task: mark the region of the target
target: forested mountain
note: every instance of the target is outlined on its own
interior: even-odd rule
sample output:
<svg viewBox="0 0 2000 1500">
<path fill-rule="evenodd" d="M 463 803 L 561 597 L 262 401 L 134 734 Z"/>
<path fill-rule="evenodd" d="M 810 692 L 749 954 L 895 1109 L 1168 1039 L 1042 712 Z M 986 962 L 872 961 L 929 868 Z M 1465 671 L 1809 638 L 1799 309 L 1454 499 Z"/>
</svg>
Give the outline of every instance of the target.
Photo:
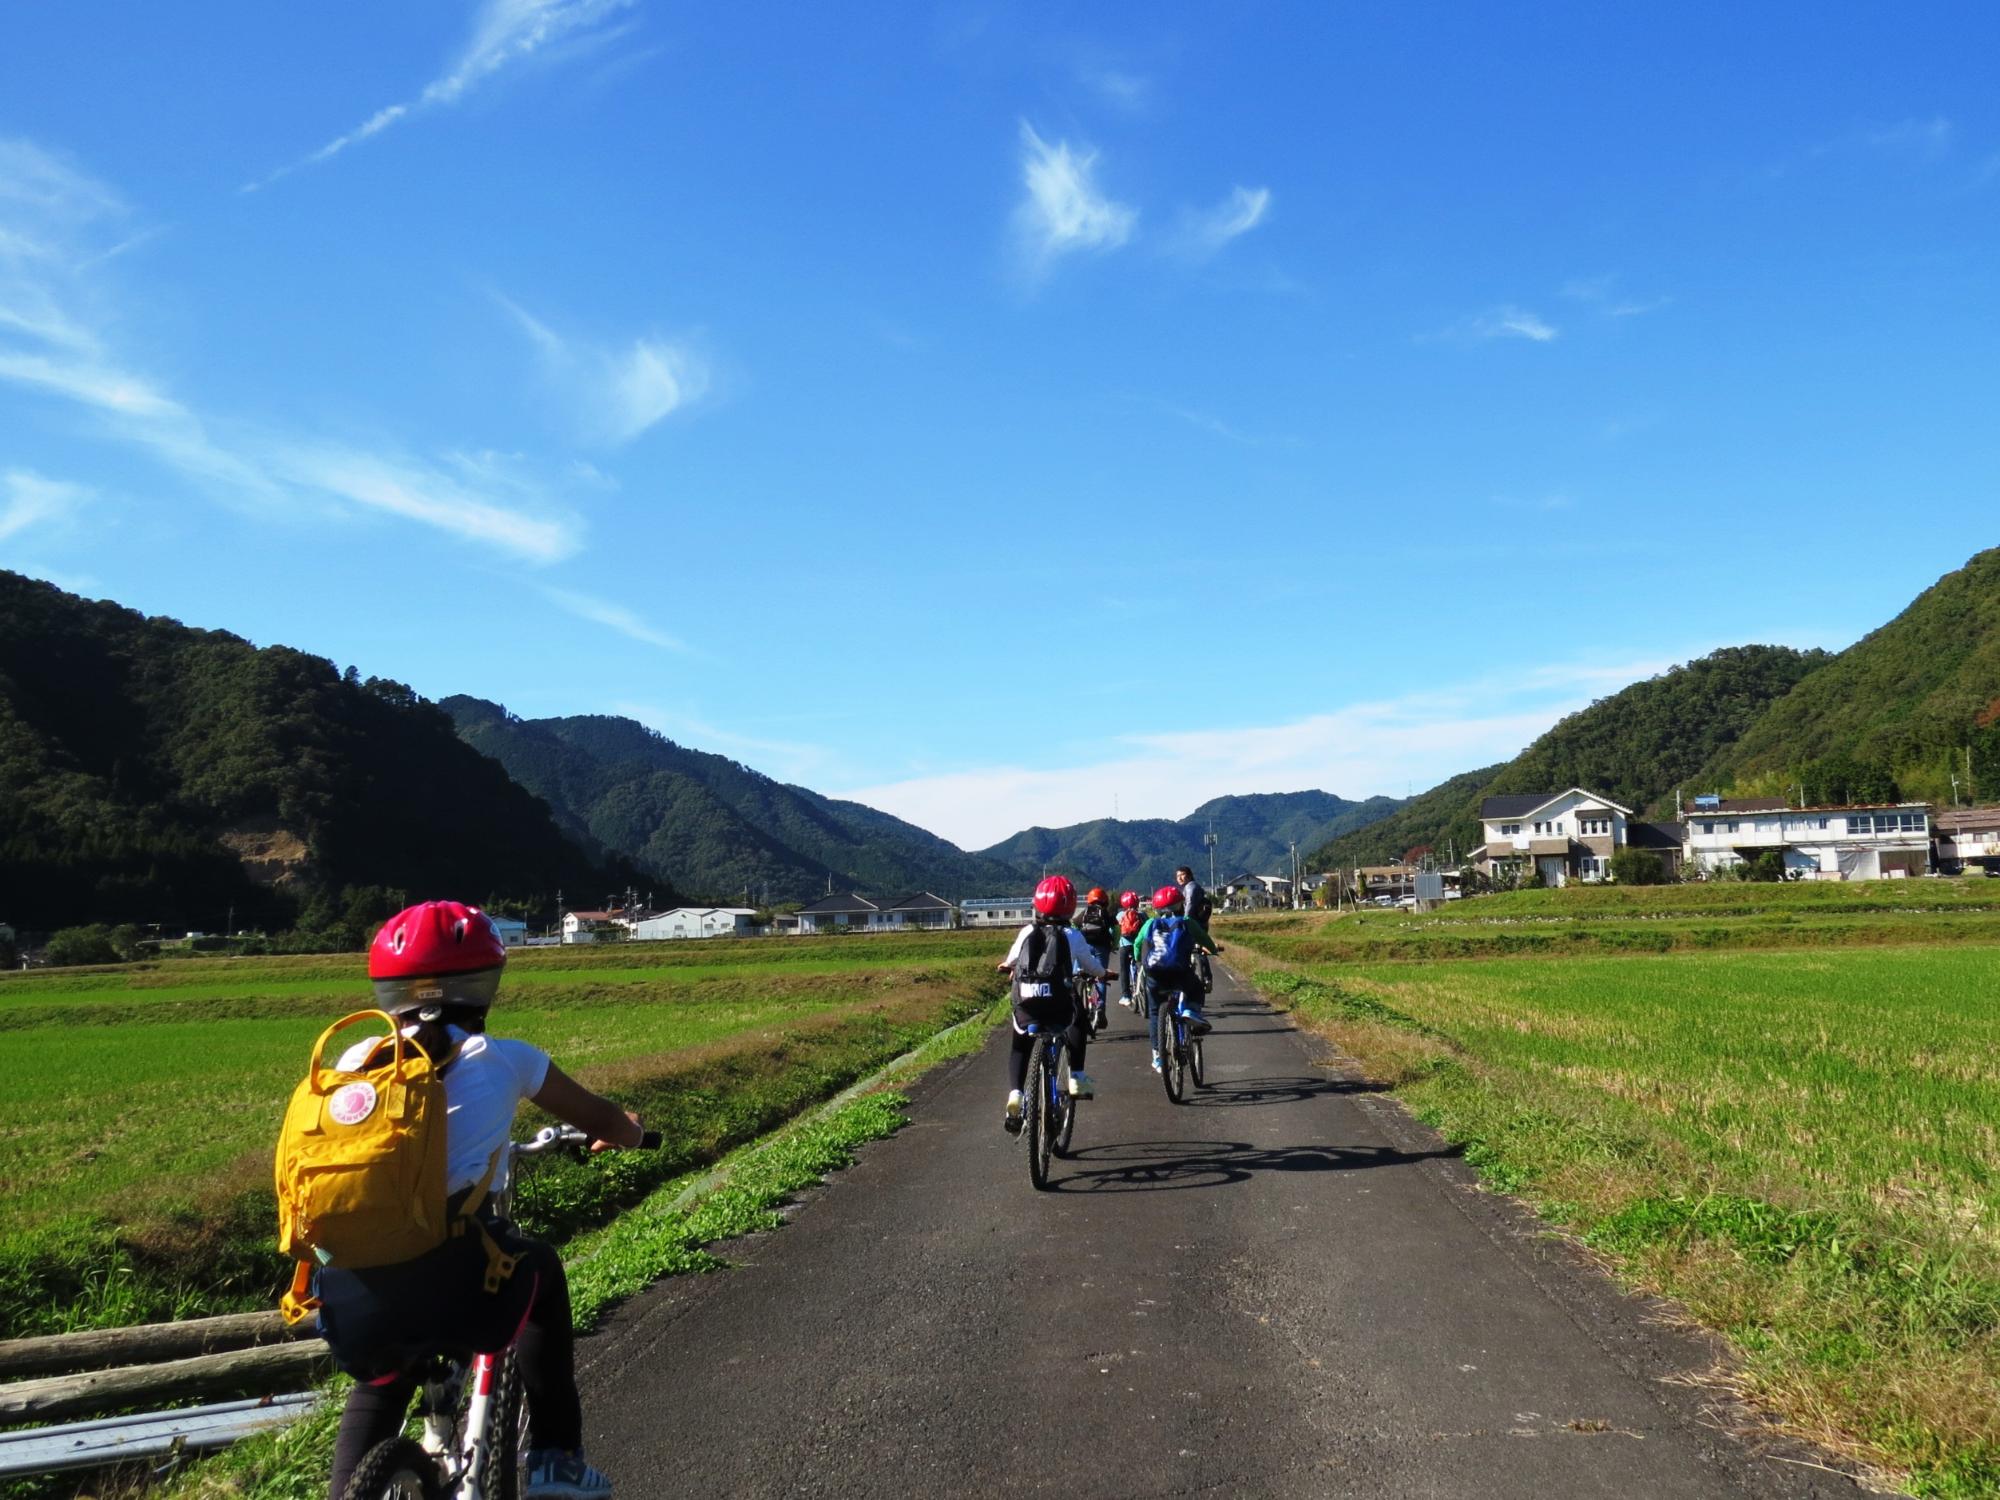
<svg viewBox="0 0 2000 1500">
<path fill-rule="evenodd" d="M 548 800 L 566 826 L 630 857 L 636 864 L 685 890 L 714 899 L 811 900 L 832 887 L 886 899 L 928 888 L 948 898 L 1015 892 L 1022 871 L 978 856 L 884 812 L 777 781 L 726 757 L 682 747 L 632 720 L 604 715 L 520 720 L 495 703 L 463 696 L 443 701 L 467 743 L 499 761 L 518 782 Z"/>
<path fill-rule="evenodd" d="M 237 637 L 74 597 L 42 582 L 0 571 L 0 921 L 39 931 L 90 921 L 159 923 L 167 930 L 220 930 L 233 909 L 238 925 L 315 930 L 345 943 L 407 895 L 543 903 L 562 885 L 599 891 L 623 884 L 631 872 L 585 853 L 556 827 L 548 808 L 458 738 L 449 717 L 399 683 L 339 672 L 331 662 L 285 647 L 258 648 Z"/>
<path fill-rule="evenodd" d="M 1804 680 L 1831 660 L 1827 653 L 1772 646 L 1727 648 L 1632 685 L 1562 720 L 1509 763 L 1459 776 L 1414 800 L 1398 817 L 1337 839 L 1314 855 L 1314 867 L 1336 869 L 1390 862 L 1414 845 L 1451 846 L 1460 855 L 1482 840 L 1476 811 L 1483 796 L 1585 786 L 1640 812 L 1657 805 L 1725 753 Z"/>
<path fill-rule="evenodd" d="M 1058 829 L 1033 827 L 981 852 L 986 856 L 1037 873 L 1044 867 L 1116 889 L 1151 889 L 1169 879 L 1176 864 L 1189 864 L 1206 880 L 1210 866 L 1203 836 L 1212 828 L 1218 839 L 1214 868 L 1219 880 L 1245 873 L 1282 873 L 1288 869 L 1290 843 L 1296 842 L 1302 855 L 1347 831 L 1379 822 L 1402 806 L 1399 800 L 1380 796 L 1357 803 L 1319 790 L 1292 793 L 1227 796 L 1209 801 L 1182 819 L 1098 820 Z"/>
<path fill-rule="evenodd" d="M 1817 668 L 1743 734 L 1708 757 L 1696 778 L 1701 789 L 1779 795 L 1795 787 L 1817 802 L 1901 797 L 1949 804 L 1956 774 L 1962 798 L 2000 802 L 2000 549 L 1984 551 L 1928 589 L 1897 617 Z M 1966 784 L 1968 749 L 1972 784 Z"/>
</svg>

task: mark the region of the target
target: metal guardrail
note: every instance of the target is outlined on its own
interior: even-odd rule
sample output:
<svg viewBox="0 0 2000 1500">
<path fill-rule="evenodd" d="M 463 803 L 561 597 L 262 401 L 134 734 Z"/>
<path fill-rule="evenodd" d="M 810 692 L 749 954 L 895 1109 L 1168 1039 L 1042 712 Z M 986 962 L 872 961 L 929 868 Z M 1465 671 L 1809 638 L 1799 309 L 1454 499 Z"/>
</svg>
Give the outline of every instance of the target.
<svg viewBox="0 0 2000 1500">
<path fill-rule="evenodd" d="M 0 1433 L 0 1478 L 11 1478 L 164 1457 L 219 1448 L 256 1433 L 287 1425 L 305 1415 L 319 1398 L 317 1391 L 213 1404 L 166 1413 L 146 1413 Z"/>
</svg>

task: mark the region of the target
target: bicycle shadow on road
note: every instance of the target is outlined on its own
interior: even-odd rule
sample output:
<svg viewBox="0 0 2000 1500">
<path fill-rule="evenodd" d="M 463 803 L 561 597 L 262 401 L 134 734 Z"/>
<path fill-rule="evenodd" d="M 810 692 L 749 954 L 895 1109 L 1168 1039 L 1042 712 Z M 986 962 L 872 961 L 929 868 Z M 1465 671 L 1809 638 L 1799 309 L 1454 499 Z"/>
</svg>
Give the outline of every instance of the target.
<svg viewBox="0 0 2000 1500">
<path fill-rule="evenodd" d="M 1088 1147 L 1073 1151 L 1066 1161 L 1089 1170 L 1050 1178 L 1049 1191 L 1083 1193 L 1175 1191 L 1223 1187 L 1250 1181 L 1260 1173 L 1345 1171 L 1417 1164 L 1426 1160 L 1455 1158 L 1462 1153 L 1459 1147 L 1410 1153 L 1390 1147 L 1261 1147 L 1242 1142 L 1182 1141 L 1149 1141 Z"/>
<path fill-rule="evenodd" d="M 1387 1086 L 1365 1080 L 1305 1075 L 1261 1078 L 1229 1081 L 1214 1080 L 1204 1087 L 1189 1088 L 1181 1107 L 1194 1108 L 1226 1108 L 1298 1103 L 1321 1097 L 1382 1093 Z"/>
</svg>

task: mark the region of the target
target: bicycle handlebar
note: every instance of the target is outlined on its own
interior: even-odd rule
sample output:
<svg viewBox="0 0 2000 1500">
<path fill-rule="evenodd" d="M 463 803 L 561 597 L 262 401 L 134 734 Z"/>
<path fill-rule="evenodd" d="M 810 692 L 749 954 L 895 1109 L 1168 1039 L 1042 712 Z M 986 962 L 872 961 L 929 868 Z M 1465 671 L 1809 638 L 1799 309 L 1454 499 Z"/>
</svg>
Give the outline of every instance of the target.
<svg viewBox="0 0 2000 1500">
<path fill-rule="evenodd" d="M 512 1143 L 512 1151 L 516 1158 L 538 1155 L 563 1146 L 587 1146 L 593 1138 L 586 1132 L 571 1126 L 546 1126 L 527 1141 Z M 662 1143 L 661 1133 L 656 1130 L 645 1130 L 637 1149 L 658 1149 Z"/>
</svg>

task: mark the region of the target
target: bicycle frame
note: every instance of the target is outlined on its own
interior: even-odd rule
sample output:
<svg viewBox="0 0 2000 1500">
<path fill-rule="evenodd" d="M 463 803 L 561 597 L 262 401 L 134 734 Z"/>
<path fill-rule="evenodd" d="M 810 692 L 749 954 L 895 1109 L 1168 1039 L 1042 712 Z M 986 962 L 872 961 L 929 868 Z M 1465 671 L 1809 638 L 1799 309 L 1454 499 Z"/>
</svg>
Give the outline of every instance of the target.
<svg viewBox="0 0 2000 1500">
<path fill-rule="evenodd" d="M 497 1352 L 475 1354 L 469 1367 L 454 1359 L 443 1360 L 444 1378 L 426 1382 L 421 1400 L 423 1425 L 422 1447 L 437 1459 L 452 1500 L 484 1500 L 495 1457 L 490 1432 L 504 1366 L 514 1353 L 514 1340 Z M 509 1143 L 510 1165 L 506 1188 L 491 1197 L 496 1215 L 504 1219 L 510 1215 L 515 1166 L 523 1159 L 563 1146 L 581 1147 L 589 1141 L 588 1133 L 569 1127 L 545 1127 L 528 1141 Z M 473 1386 L 461 1420 L 458 1412 L 468 1378 Z"/>
</svg>

